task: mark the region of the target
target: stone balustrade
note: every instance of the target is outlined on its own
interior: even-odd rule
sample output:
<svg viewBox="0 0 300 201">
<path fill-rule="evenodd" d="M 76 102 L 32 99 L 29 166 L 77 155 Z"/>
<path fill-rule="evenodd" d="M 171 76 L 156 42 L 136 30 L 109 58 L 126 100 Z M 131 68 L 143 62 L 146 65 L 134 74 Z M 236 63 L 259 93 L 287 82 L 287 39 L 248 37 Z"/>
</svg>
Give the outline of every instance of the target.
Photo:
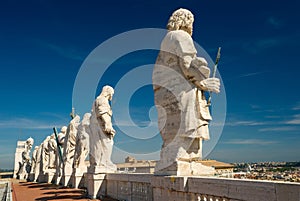
<svg viewBox="0 0 300 201">
<path fill-rule="evenodd" d="M 162 201 L 162 200 L 166 201 L 170 200 L 175 201 L 239 201 L 300 201 L 300 183 L 250 180 L 242 180 L 212 177 L 203 177 L 163 176 L 155 176 L 151 174 L 106 174 L 106 182 L 102 183 L 105 185 L 106 191 L 103 191 L 106 195 L 119 200 L 134 201 Z"/>
</svg>

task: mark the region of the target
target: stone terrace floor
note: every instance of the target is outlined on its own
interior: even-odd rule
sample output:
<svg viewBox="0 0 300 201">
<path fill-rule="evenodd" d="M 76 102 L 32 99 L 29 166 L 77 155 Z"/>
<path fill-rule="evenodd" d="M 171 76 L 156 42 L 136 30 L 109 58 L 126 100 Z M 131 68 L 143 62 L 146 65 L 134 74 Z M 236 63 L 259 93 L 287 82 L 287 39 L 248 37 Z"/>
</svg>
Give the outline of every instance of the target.
<svg viewBox="0 0 300 201">
<path fill-rule="evenodd" d="M 86 196 L 86 191 L 83 189 L 76 189 L 59 186 L 53 184 L 41 183 L 28 182 L 24 181 L 12 180 L 12 196 L 14 201 L 70 201 L 74 201 L 72 200 L 81 201 L 116 201 L 113 199 L 105 198 L 100 200 L 98 199 L 88 199 Z"/>
</svg>

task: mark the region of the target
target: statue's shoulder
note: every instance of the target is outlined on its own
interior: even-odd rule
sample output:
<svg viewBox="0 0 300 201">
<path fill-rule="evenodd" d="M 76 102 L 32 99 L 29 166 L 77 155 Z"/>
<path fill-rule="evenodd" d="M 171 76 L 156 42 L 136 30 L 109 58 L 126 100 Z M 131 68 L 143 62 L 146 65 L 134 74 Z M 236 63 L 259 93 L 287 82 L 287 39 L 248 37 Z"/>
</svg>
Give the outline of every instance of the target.
<svg viewBox="0 0 300 201">
<path fill-rule="evenodd" d="M 193 46 L 193 41 L 190 35 L 186 32 L 182 30 L 175 30 L 173 31 L 169 31 L 165 37 L 161 45 L 161 49 L 168 52 L 172 52 L 172 50 L 176 51 L 179 47 L 180 52 L 185 52 L 186 47 L 192 47 L 187 49 L 193 49 L 193 51 L 186 51 L 189 52 L 195 52 Z"/>
<path fill-rule="evenodd" d="M 169 31 L 166 36 L 166 37 L 171 38 L 174 40 L 179 40 L 177 41 L 186 40 L 190 40 L 192 39 L 190 35 L 185 31 L 181 30 L 175 30 L 173 31 Z"/>
<path fill-rule="evenodd" d="M 180 56 L 187 53 L 190 54 L 196 54 L 197 52 L 194 46 L 193 40 L 191 36 L 185 31 L 181 30 L 176 30 L 174 31 L 169 31 L 166 36 L 162 43 L 161 48 L 163 50 L 172 52 L 172 50 L 176 52 L 174 53 Z"/>
</svg>

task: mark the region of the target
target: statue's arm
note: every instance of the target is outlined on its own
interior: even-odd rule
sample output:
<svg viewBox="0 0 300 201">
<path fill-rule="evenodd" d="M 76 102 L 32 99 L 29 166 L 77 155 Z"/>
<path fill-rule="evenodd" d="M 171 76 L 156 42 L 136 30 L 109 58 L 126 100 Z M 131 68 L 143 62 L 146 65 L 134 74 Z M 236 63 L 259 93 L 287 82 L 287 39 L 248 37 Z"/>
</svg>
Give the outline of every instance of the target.
<svg viewBox="0 0 300 201">
<path fill-rule="evenodd" d="M 114 136 L 116 132 L 113 128 L 112 126 L 111 117 L 109 113 L 107 112 L 105 113 L 104 113 L 101 115 L 100 116 L 101 119 L 104 123 L 104 132 L 108 135 Z"/>
<path fill-rule="evenodd" d="M 22 156 L 23 160 L 27 162 L 30 161 L 30 157 L 28 152 L 27 151 L 23 151 L 22 154 Z"/>
<path fill-rule="evenodd" d="M 181 58 L 181 68 L 184 75 L 186 79 L 193 83 L 195 86 L 201 90 L 206 91 L 211 91 L 217 93 L 221 92 L 220 91 L 220 80 L 217 78 L 209 78 L 210 73 L 210 69 L 207 67 L 207 63 L 205 59 L 200 57 L 194 57 L 191 55 L 186 55 Z"/>
<path fill-rule="evenodd" d="M 194 45 L 192 38 L 186 33 L 182 32 L 178 32 L 176 36 L 177 40 L 177 47 L 175 51 L 178 56 L 179 56 L 180 66 L 182 70 L 183 74 L 187 80 L 194 84 L 194 86 L 204 91 L 210 91 L 218 93 L 220 86 L 220 80 L 216 78 L 209 78 L 210 74 L 210 69 L 207 67 L 208 65 L 207 61 L 201 57 L 197 57 L 197 52 Z"/>
</svg>

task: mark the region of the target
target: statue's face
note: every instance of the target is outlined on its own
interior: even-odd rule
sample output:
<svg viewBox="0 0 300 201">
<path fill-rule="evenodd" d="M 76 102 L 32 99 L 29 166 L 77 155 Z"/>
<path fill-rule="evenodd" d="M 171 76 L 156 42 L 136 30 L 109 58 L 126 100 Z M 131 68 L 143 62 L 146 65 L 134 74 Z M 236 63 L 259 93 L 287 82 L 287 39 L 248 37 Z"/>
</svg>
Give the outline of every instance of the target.
<svg viewBox="0 0 300 201">
<path fill-rule="evenodd" d="M 110 92 L 109 95 L 109 100 L 111 101 L 114 94 L 114 92 Z"/>
</svg>

